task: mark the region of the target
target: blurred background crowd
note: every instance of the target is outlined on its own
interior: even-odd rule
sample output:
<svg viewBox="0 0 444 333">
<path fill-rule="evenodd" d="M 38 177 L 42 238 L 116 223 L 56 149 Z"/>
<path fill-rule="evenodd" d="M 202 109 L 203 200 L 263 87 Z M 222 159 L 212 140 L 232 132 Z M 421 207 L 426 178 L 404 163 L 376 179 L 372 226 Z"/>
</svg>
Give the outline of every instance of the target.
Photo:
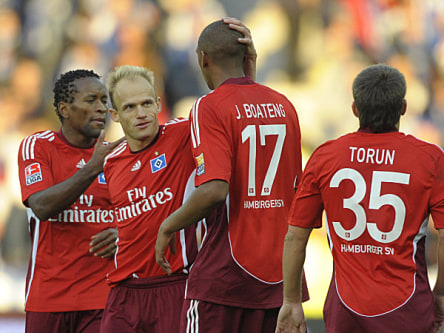
<svg viewBox="0 0 444 333">
<path fill-rule="evenodd" d="M 303 151 L 306 159 L 316 146 L 327 140 L 357 129 L 358 122 L 351 112 L 351 83 L 358 72 L 367 65 L 382 62 L 397 67 L 407 78 L 407 113 L 401 120 L 401 130 L 442 146 L 444 121 L 444 1 L 439 0 L 107 0 L 0 0 L 0 292 L 0 313 L 23 312 L 24 282 L 30 247 L 25 211 L 21 203 L 17 169 L 17 150 L 22 138 L 39 130 L 59 128 L 59 121 L 54 111 L 52 86 L 61 73 L 76 68 L 93 69 L 105 79 L 108 72 L 116 66 L 127 64 L 145 66 L 153 70 L 156 76 L 156 87 L 162 101 L 161 122 L 176 116 L 186 116 L 195 98 L 208 92 L 198 68 L 195 51 L 198 35 L 207 24 L 226 15 L 239 18 L 250 28 L 258 55 L 257 80 L 287 95 L 298 111 L 301 123 Z M 306 268 L 312 300 L 306 305 L 308 316 L 319 319 L 331 271 L 331 261 L 324 229 L 315 231 L 309 242 Z M 121 135 L 117 126 L 109 121 L 107 139 L 112 140 Z M 434 234 L 431 229 L 429 264 L 433 275 L 434 265 Z"/>
</svg>

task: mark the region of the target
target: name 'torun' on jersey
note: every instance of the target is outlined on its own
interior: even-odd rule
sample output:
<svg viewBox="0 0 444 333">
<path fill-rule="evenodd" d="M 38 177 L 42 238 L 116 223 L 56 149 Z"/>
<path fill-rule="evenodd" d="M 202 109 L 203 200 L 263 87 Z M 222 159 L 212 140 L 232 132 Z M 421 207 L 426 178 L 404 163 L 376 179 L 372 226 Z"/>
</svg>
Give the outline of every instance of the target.
<svg viewBox="0 0 444 333">
<path fill-rule="evenodd" d="M 141 188 L 135 188 L 127 191 L 128 198 L 130 202 L 127 206 L 119 207 L 115 208 L 117 222 L 119 222 L 135 217 L 151 210 L 157 208 L 158 205 L 162 205 L 173 199 L 173 194 L 170 187 L 165 188 L 165 189 L 154 194 L 147 195 L 146 187 L 144 186 Z"/>
</svg>

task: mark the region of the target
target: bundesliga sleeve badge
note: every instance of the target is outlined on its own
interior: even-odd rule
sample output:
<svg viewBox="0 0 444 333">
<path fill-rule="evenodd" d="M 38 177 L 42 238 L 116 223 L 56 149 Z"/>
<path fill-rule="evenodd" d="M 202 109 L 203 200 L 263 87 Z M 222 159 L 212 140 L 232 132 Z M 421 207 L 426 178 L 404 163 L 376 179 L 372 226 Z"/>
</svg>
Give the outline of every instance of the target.
<svg viewBox="0 0 444 333">
<path fill-rule="evenodd" d="M 167 166 L 165 154 L 162 154 L 154 159 L 150 160 L 150 162 L 152 173 L 155 173 L 163 169 Z"/>
<path fill-rule="evenodd" d="M 204 157 L 202 152 L 199 156 L 195 157 L 197 166 L 197 170 L 196 171 L 197 176 L 199 176 L 205 173 L 205 170 Z"/>
<path fill-rule="evenodd" d="M 25 175 L 26 185 L 28 186 L 43 180 L 42 175 L 40 163 L 35 162 L 31 164 L 26 167 L 25 168 Z"/>
</svg>

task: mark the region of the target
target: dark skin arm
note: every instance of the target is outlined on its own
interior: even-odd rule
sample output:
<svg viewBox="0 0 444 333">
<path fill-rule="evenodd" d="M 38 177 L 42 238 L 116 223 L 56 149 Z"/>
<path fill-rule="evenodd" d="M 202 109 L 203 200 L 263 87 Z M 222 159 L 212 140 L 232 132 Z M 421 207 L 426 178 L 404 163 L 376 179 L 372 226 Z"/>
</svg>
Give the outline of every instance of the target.
<svg viewBox="0 0 444 333">
<path fill-rule="evenodd" d="M 104 230 L 97 234 L 91 237 L 90 248 L 89 252 L 94 254 L 94 256 L 99 256 L 103 258 L 113 257 L 115 253 L 116 249 L 116 242 L 118 234 L 117 229 L 113 228 L 108 229 Z"/>
<path fill-rule="evenodd" d="M 27 204 L 33 211 L 40 220 L 44 221 L 67 208 L 76 201 L 79 196 L 85 191 L 103 170 L 103 165 L 105 157 L 119 144 L 125 139 L 123 138 L 107 145 L 103 145 L 104 137 L 104 131 L 102 131 L 96 143 L 93 155 L 88 163 L 71 177 L 63 182 L 55 185 L 45 190 L 35 193 L 28 198 Z M 116 248 L 117 229 L 113 228 L 108 228 L 91 237 L 90 248 L 89 252 L 94 253 L 95 256 L 106 258 L 114 256 Z"/>
<path fill-rule="evenodd" d="M 214 208 L 225 200 L 229 190 L 229 186 L 227 182 L 220 180 L 212 180 L 197 187 L 187 201 L 178 209 L 166 219 L 164 220 L 159 229 L 156 245 L 156 261 L 167 274 L 172 274 L 170 265 L 165 258 L 165 253 L 169 245 L 171 250 L 174 255 L 176 251 L 174 244 L 175 240 L 175 232 L 197 222 L 212 212 Z"/>
<path fill-rule="evenodd" d="M 103 170 L 103 165 L 105 157 L 119 144 L 125 139 L 123 138 L 107 145 L 103 145 L 104 137 L 104 131 L 102 131 L 96 143 L 93 155 L 87 164 L 68 179 L 47 189 L 38 192 L 31 195 L 26 202 L 40 220 L 44 221 L 67 208 L 76 201 L 79 197 L 91 184 Z"/>
</svg>

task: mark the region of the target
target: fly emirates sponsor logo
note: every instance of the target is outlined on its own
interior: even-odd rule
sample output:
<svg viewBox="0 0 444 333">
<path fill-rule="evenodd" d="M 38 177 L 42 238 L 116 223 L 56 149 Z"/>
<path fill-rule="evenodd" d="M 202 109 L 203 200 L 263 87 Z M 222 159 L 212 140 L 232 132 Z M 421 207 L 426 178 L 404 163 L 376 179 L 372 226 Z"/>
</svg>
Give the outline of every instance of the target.
<svg viewBox="0 0 444 333">
<path fill-rule="evenodd" d="M 286 116 L 285 110 L 282 104 L 275 103 L 271 103 L 251 104 L 246 103 L 241 105 L 235 105 L 237 113 L 236 119 L 247 118 L 262 118 L 266 119 L 270 118 L 285 118 Z"/>
<path fill-rule="evenodd" d="M 114 214 L 113 210 L 108 210 L 100 208 L 93 209 L 94 196 L 82 194 L 72 207 L 68 209 L 64 210 L 56 216 L 48 219 L 48 221 L 53 222 L 78 223 L 112 223 L 114 220 Z"/>
<path fill-rule="evenodd" d="M 127 191 L 128 199 L 130 203 L 126 206 L 120 207 L 115 208 L 117 222 L 121 222 L 127 219 L 135 217 L 156 208 L 160 205 L 162 205 L 173 199 L 173 195 L 170 187 L 165 188 L 165 189 L 154 194 L 147 194 L 147 190 L 145 186 L 139 188 L 135 188 Z"/>
</svg>

